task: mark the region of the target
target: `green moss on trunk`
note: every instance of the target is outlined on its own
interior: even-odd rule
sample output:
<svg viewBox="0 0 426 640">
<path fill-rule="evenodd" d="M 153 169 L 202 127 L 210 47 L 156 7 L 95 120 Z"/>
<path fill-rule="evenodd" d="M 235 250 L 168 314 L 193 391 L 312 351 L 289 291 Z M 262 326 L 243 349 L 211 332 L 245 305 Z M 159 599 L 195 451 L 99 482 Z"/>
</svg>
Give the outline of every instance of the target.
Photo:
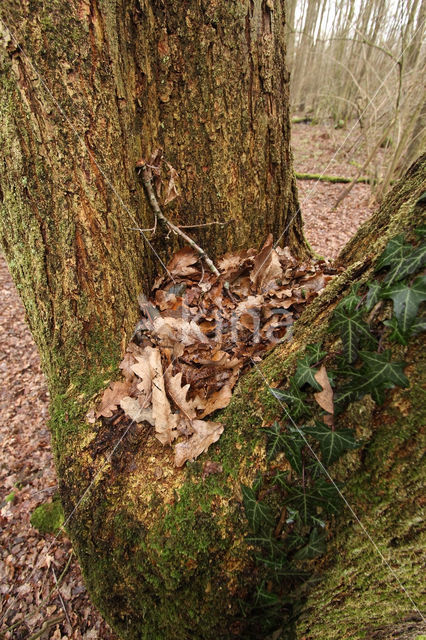
<svg viewBox="0 0 426 640">
<path fill-rule="evenodd" d="M 266 471 L 265 440 L 262 428 L 281 416 L 281 409 L 264 384 L 266 379 L 272 385 L 285 384 L 306 344 L 325 337 L 332 342 L 334 338 L 327 334 L 328 320 L 336 303 L 355 281 L 365 282 L 372 273 L 374 256 L 378 255 L 394 230 L 392 216 L 398 216 L 400 230 L 410 232 L 421 223 L 423 209 L 415 206 L 423 187 L 424 170 L 421 162 L 409 177 L 411 186 L 408 207 L 406 197 L 402 203 L 404 214 L 388 205 L 396 200 L 394 192 L 384 204 L 389 217 L 379 237 L 370 236 L 371 252 L 349 266 L 307 310 L 295 327 L 294 340 L 279 347 L 261 364 L 260 371 L 254 370 L 241 381 L 230 405 L 220 416 L 226 427 L 219 442 L 200 460 L 182 470 L 174 469 L 171 450 L 165 449 L 147 432 L 125 440 L 105 465 L 106 451 L 110 452 L 120 436 L 113 428 L 76 437 L 73 453 L 60 469 L 64 502 L 68 514 L 74 508 L 83 486 L 94 480 L 93 487 L 70 521 L 69 527 L 92 597 L 107 619 L 123 638 L 131 640 L 146 638 L 223 638 L 248 637 L 238 601 L 248 598 L 260 577 L 245 539 L 247 524 L 242 506 L 240 485 L 252 483 L 258 471 Z M 420 361 L 407 372 L 414 385 L 409 391 L 393 395 L 384 409 L 356 404 L 348 412 L 348 419 L 357 430 L 372 434 L 371 444 L 361 455 L 354 453 L 349 466 L 355 479 L 351 485 L 356 506 L 362 503 L 377 476 L 380 499 L 371 507 L 376 518 L 393 497 L 393 485 L 386 487 L 381 454 L 382 447 L 386 461 L 399 459 L 406 445 L 407 462 L 416 446 L 414 434 L 420 415 L 415 403 Z M 362 574 L 355 563 L 345 570 L 344 557 L 353 563 L 359 546 L 366 554 L 369 541 L 347 525 L 348 517 L 345 513 L 336 544 L 343 561 L 333 570 L 333 552 L 318 564 L 318 575 L 330 576 L 330 617 L 333 612 L 333 583 L 347 573 L 354 576 L 354 590 L 347 600 L 348 612 L 354 611 L 363 597 L 360 593 Z M 398 403 L 405 393 L 410 394 L 412 417 L 400 434 L 391 426 L 403 424 Z M 395 619 L 402 614 L 403 599 L 393 585 L 385 592 L 391 606 L 395 606 Z M 299 623 L 305 632 L 313 620 L 319 624 L 321 619 L 309 601 Z M 202 467 L 206 459 L 221 462 L 223 473 L 203 478 Z M 368 609 L 375 574 L 379 591 L 386 572 L 369 573 L 372 588 L 365 594 Z M 388 526 L 397 516 L 397 507 L 387 506 Z M 395 471 L 394 484 L 398 491 L 404 490 L 399 484 L 406 476 Z M 407 557 L 402 544 L 401 571 L 405 571 Z M 418 539 L 412 536 L 412 554 L 418 547 Z M 104 451 L 100 445 L 109 439 L 111 445 Z M 375 558 L 374 549 L 369 549 L 370 562 Z M 387 538 L 381 545 L 382 554 L 386 551 Z M 401 519 L 401 528 L 407 527 L 408 520 Z M 364 228 L 359 237 L 367 237 Z M 375 230 L 375 220 L 368 223 Z M 409 587 L 416 594 L 412 580 Z"/>
</svg>

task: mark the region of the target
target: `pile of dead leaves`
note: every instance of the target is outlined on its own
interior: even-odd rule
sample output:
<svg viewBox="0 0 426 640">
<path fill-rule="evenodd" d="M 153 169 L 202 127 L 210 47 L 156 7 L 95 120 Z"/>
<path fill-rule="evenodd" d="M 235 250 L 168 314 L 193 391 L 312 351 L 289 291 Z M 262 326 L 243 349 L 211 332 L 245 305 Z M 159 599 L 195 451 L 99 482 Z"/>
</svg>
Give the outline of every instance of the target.
<svg viewBox="0 0 426 640">
<path fill-rule="evenodd" d="M 139 300 L 142 316 L 120 366 L 124 379 L 115 382 L 105 391 L 98 407 L 87 416 L 90 421 L 122 414 L 136 422 L 147 422 L 152 425 L 156 437 L 166 446 L 177 440 L 175 447 L 175 465 L 180 466 L 198 456 L 220 437 L 224 425 L 204 419 L 217 410 L 226 407 L 230 401 L 233 389 L 243 369 L 259 359 L 259 355 L 283 339 L 308 302 L 318 295 L 336 271 L 323 261 L 297 263 L 287 248 L 273 248 L 270 235 L 259 253 L 253 249 L 225 255 L 218 263 L 220 278 L 204 270 L 198 254 L 189 247 L 183 248 L 174 255 L 167 268 L 168 272 L 154 283 L 151 301 L 142 296 Z"/>
</svg>

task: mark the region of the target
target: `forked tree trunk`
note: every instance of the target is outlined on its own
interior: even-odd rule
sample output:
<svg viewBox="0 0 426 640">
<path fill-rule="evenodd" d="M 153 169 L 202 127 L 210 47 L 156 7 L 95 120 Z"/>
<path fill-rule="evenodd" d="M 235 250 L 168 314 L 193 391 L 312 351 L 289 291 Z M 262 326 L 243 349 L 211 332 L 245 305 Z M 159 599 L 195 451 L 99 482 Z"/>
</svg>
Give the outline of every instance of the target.
<svg viewBox="0 0 426 640">
<path fill-rule="evenodd" d="M 223 472 L 203 479 L 199 462 L 177 471 L 173 466 L 172 453 L 147 432 L 136 431 L 122 441 L 113 425 L 99 432 L 83 419 L 91 402 L 116 371 L 120 352 L 136 318 L 136 292 L 153 276 L 155 262 L 138 235 L 125 226 L 149 226 L 151 216 L 134 172 L 134 163 L 160 145 L 181 176 L 184 196 L 172 208 L 173 219 L 182 223 L 232 219 L 230 226 L 196 235 L 213 253 L 258 241 L 269 229 L 283 234 L 293 251 L 302 256 L 308 252 L 301 236 L 288 141 L 287 88 L 281 39 L 283 24 L 282 4 L 256 1 L 236 3 L 155 2 L 125 5 L 114 3 L 32 3 L 24 17 L 8 3 L 1 5 L 4 16 L 1 101 L 3 157 L 0 166 L 2 210 L 1 240 L 43 359 L 52 392 L 51 424 L 61 491 L 69 531 L 93 599 L 123 639 L 172 640 L 248 637 L 238 604 L 255 586 L 256 574 L 246 540 L 247 526 L 241 502 L 240 482 L 249 483 L 266 465 L 262 419 L 273 419 L 276 411 L 262 377 L 255 372 L 242 381 L 229 408 L 221 416 L 226 430 L 208 456 L 222 464 Z M 297 351 L 324 334 L 333 305 L 353 281 L 367 279 L 373 261 L 391 235 L 416 225 L 420 210 L 414 206 L 424 188 L 424 162 L 418 164 L 394 190 L 372 222 L 364 227 L 343 255 L 348 267 L 307 311 L 295 328 L 294 341 L 276 350 L 260 368 L 267 381 L 277 384 L 291 371 Z M 51 101 L 46 88 L 64 108 L 67 121 Z M 163 257 L 170 252 L 161 238 L 155 246 Z M 308 607 L 304 625 L 310 627 Z M 18 18 L 21 32 L 14 35 Z M 394 618 L 402 613 L 396 605 Z"/>
</svg>

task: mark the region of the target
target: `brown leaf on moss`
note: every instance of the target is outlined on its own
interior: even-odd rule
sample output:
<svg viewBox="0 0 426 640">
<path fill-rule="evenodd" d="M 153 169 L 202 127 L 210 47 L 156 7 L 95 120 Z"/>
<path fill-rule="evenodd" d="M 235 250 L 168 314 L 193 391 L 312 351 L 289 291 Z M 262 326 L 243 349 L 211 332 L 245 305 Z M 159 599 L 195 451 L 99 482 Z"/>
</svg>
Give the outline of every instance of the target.
<svg viewBox="0 0 426 640">
<path fill-rule="evenodd" d="M 164 444 L 170 444 L 177 437 L 177 433 L 176 429 L 179 421 L 179 416 L 172 413 L 165 389 L 164 379 L 160 351 L 158 348 L 153 348 L 147 347 L 146 350 L 148 352 L 149 364 L 151 368 L 152 382 L 152 415 L 155 422 L 155 434 L 158 440 Z"/>
<path fill-rule="evenodd" d="M 195 459 L 202 453 L 207 450 L 210 445 L 218 440 L 223 431 L 223 425 L 219 423 L 195 420 L 192 423 L 195 433 L 187 440 L 183 442 L 178 442 L 175 447 L 175 465 L 178 467 L 182 466 L 186 461 Z"/>
<path fill-rule="evenodd" d="M 236 375 L 235 378 L 232 382 L 226 384 L 219 390 L 210 395 L 206 400 L 204 409 L 200 417 L 203 418 L 217 410 L 224 408 L 228 405 L 231 399 L 232 395 L 232 389 L 236 381 L 237 377 Z"/>
<path fill-rule="evenodd" d="M 152 408 L 142 408 L 138 400 L 138 399 L 127 396 L 123 398 L 120 402 L 120 406 L 128 417 L 135 422 L 139 423 L 144 421 L 149 422 L 151 426 L 155 426 L 155 424 L 152 413 Z"/>
<path fill-rule="evenodd" d="M 190 387 L 189 384 L 182 386 L 182 371 L 173 376 L 166 373 L 167 389 L 168 394 L 176 405 L 182 412 L 184 416 L 191 420 L 196 417 L 196 410 L 193 401 L 188 401 L 186 396 Z"/>
<path fill-rule="evenodd" d="M 322 391 L 314 394 L 315 400 L 326 412 L 330 414 L 334 414 L 334 409 L 333 392 L 327 373 L 326 367 L 323 364 L 318 371 L 314 376 L 315 380 L 321 385 Z"/>
<path fill-rule="evenodd" d="M 95 415 L 97 419 L 102 416 L 107 418 L 112 416 L 116 410 L 122 398 L 129 395 L 131 388 L 131 383 L 127 380 L 125 381 L 117 381 L 113 383 L 105 390 Z"/>
<path fill-rule="evenodd" d="M 251 249 L 224 256 L 218 263 L 223 273 L 218 278 L 203 268 L 198 255 L 192 248 L 186 247 L 178 251 L 168 263 L 169 274 L 156 281 L 153 299 L 141 294 L 138 299 L 142 316 L 134 336 L 138 343 L 128 348 L 120 366 L 131 387 L 121 405 L 127 416 L 136 421 L 146 419 L 154 424 L 155 436 L 164 444 L 170 444 L 177 438 L 187 438 L 176 445 L 176 458 L 179 463 L 196 457 L 220 436 L 222 426 L 203 421 L 210 414 L 228 405 L 241 370 L 250 363 L 250 358 L 257 358 L 285 336 L 289 326 L 302 314 L 308 300 L 319 294 L 322 288 L 335 272 L 322 261 L 314 260 L 299 265 L 287 248 L 274 250 L 271 234 L 259 252 Z M 318 395 L 318 402 L 332 409 L 328 388 Z"/>
</svg>

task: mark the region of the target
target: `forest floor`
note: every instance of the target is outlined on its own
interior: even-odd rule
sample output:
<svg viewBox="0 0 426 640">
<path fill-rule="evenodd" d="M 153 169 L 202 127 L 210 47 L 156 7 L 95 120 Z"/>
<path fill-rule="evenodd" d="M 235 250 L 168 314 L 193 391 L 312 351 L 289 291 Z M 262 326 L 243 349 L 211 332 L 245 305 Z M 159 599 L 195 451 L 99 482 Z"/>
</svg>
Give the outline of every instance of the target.
<svg viewBox="0 0 426 640">
<path fill-rule="evenodd" d="M 30 516 L 36 507 L 50 499 L 58 489 L 47 424 L 49 395 L 40 366 L 38 353 L 24 319 L 24 309 L 12 282 L 4 260 L 0 255 L 0 338 L 2 347 L 0 358 L 0 439 L 1 445 L 0 476 L 0 635 L 6 640 L 30 640 L 37 637 L 54 640 L 112 640 L 116 638 L 89 600 L 76 559 L 71 554 L 71 544 L 63 532 L 58 537 L 41 534 L 30 525 Z M 305 233 L 313 249 L 324 257 L 335 258 L 342 247 L 374 210 L 369 185 L 357 184 L 335 212 L 330 210 L 345 184 L 298 180 L 299 196 L 305 224 Z M 296 172 L 352 177 L 357 174 L 355 163 L 363 162 L 362 150 L 347 155 L 343 150 L 349 131 L 344 129 L 336 130 L 330 125 L 293 124 L 292 140 Z M 68 567 L 57 590 L 50 594 L 70 559 Z M 19 623 L 12 631 L 6 629 Z M 37 635 L 43 627 L 44 633 Z"/>
</svg>

